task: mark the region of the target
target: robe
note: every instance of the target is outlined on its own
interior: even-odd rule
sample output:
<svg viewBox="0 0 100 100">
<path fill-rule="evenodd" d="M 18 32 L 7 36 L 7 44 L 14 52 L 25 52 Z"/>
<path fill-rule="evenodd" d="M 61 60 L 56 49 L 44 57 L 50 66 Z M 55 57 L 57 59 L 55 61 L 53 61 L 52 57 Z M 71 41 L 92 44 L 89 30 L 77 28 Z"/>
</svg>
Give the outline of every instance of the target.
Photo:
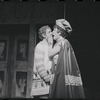
<svg viewBox="0 0 100 100">
<path fill-rule="evenodd" d="M 81 99 L 85 98 L 83 87 L 82 78 L 81 80 L 81 75 L 77 61 L 75 56 L 74 51 L 71 45 L 67 39 L 63 39 L 65 40 L 60 41 L 60 44 L 61 48 L 59 54 L 58 61 L 56 66 L 56 70 L 52 72 L 54 72 L 54 78 L 53 82 L 50 87 L 50 91 L 49 98 L 73 98 L 71 99 L 75 98 L 78 99 L 83 98 Z"/>
</svg>

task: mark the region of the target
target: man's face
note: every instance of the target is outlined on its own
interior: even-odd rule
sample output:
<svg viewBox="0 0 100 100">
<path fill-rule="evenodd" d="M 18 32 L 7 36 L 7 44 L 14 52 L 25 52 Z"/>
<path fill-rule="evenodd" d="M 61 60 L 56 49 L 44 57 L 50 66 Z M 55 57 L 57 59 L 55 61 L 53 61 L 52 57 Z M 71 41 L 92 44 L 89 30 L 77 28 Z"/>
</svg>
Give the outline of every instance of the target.
<svg viewBox="0 0 100 100">
<path fill-rule="evenodd" d="M 46 34 L 45 35 L 47 39 L 51 37 L 52 35 L 51 29 L 49 28 L 47 29 L 46 30 Z"/>
<path fill-rule="evenodd" d="M 58 33 L 58 29 L 56 28 L 54 28 L 53 32 L 52 32 L 54 40 L 57 40 L 59 38 L 60 34 Z"/>
</svg>

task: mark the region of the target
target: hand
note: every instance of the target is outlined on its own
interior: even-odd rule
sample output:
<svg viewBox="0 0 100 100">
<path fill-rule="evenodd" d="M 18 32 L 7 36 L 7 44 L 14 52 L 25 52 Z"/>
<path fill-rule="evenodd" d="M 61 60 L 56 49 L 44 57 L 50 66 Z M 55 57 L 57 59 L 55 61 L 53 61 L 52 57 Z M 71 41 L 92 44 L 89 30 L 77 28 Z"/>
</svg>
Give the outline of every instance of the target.
<svg viewBox="0 0 100 100">
<path fill-rule="evenodd" d="M 54 76 L 56 75 L 53 74 L 51 75 L 50 84 L 52 84 L 54 80 Z"/>
<path fill-rule="evenodd" d="M 53 45 L 53 37 L 52 36 L 48 38 L 48 43 L 49 45 Z"/>
</svg>

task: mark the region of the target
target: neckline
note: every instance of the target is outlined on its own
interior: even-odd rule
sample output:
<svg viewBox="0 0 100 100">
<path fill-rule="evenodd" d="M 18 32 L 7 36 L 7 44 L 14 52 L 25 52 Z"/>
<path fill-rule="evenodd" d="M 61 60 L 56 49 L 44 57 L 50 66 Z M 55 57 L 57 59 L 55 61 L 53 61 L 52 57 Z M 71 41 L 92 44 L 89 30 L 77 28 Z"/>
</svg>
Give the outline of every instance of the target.
<svg viewBox="0 0 100 100">
<path fill-rule="evenodd" d="M 46 39 L 43 39 L 42 42 L 47 45 L 48 45 L 48 41 L 47 43 Z"/>
<path fill-rule="evenodd" d="M 65 39 L 62 37 L 61 37 L 57 40 L 57 44 L 58 43 L 63 40 Z"/>
</svg>

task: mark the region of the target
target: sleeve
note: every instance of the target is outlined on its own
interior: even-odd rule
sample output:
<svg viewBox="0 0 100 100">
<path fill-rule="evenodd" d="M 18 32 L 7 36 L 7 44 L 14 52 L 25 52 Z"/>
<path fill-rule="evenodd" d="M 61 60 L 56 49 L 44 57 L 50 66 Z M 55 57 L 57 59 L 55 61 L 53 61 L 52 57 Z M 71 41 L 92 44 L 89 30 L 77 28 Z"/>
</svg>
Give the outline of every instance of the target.
<svg viewBox="0 0 100 100">
<path fill-rule="evenodd" d="M 48 50 L 49 58 L 52 59 L 55 55 L 59 53 L 61 48 L 61 42 L 56 44 L 55 44 L 53 48 L 51 48 Z"/>
<path fill-rule="evenodd" d="M 37 44 L 35 51 L 35 55 L 34 60 L 36 69 L 41 78 L 46 82 L 49 82 L 50 81 L 50 77 L 51 77 L 47 72 L 47 71 L 44 66 L 44 50 L 43 46 L 39 44 L 38 46 Z"/>
</svg>

